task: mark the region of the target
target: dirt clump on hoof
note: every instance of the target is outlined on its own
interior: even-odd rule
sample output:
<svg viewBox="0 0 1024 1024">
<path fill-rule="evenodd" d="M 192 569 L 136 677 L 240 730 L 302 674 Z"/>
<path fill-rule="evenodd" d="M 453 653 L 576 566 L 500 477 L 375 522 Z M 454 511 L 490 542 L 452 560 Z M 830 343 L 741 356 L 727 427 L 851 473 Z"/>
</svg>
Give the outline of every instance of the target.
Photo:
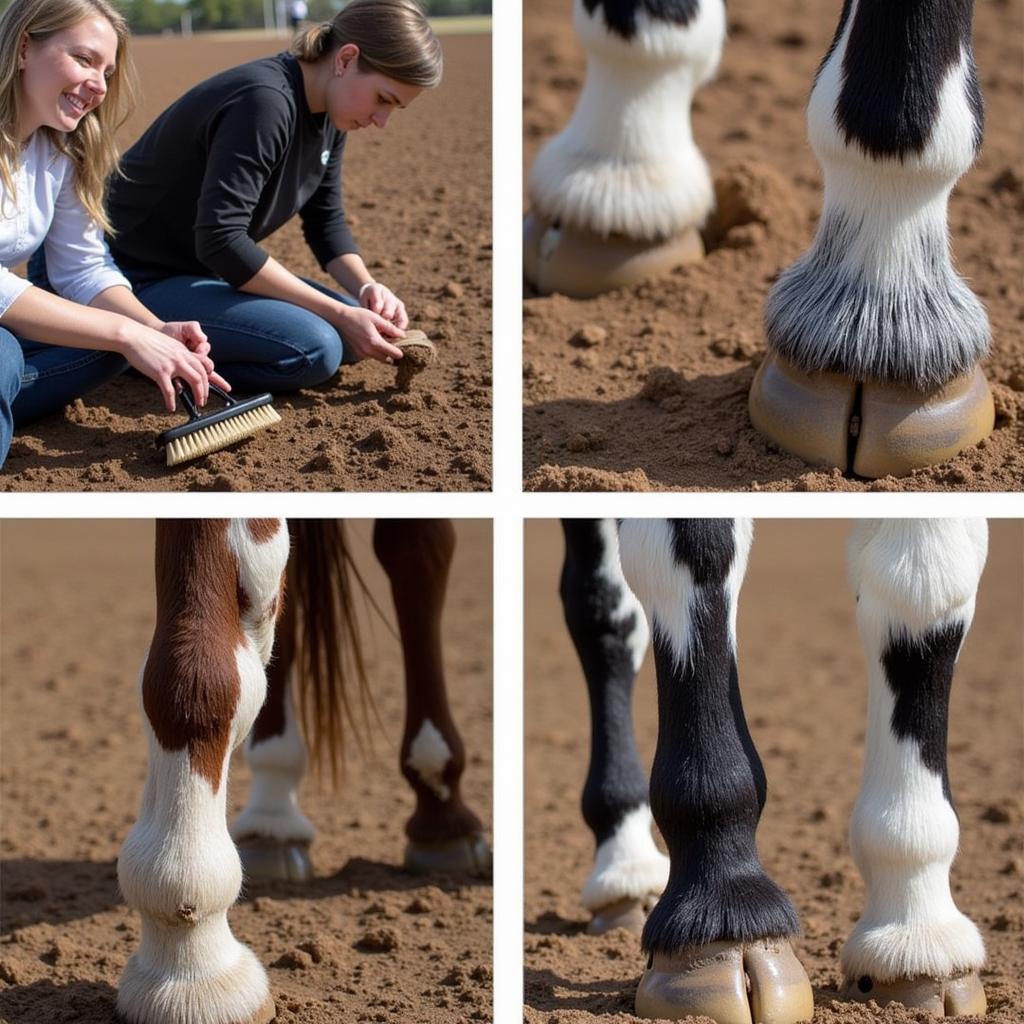
<svg viewBox="0 0 1024 1024">
<path fill-rule="evenodd" d="M 746 248 L 759 245 L 769 234 L 775 238 L 793 238 L 797 246 L 804 234 L 805 215 L 791 184 L 782 174 L 769 164 L 747 160 L 728 164 L 715 179 L 715 208 L 710 215 L 703 232 L 704 241 L 708 251 L 718 248 Z"/>
<path fill-rule="evenodd" d="M 403 357 L 397 365 L 396 387 L 401 391 L 409 391 L 414 378 L 435 361 L 437 356 L 436 347 L 422 331 L 411 330 L 406 332 L 405 337 L 395 342 L 396 346 L 403 350 Z"/>
</svg>

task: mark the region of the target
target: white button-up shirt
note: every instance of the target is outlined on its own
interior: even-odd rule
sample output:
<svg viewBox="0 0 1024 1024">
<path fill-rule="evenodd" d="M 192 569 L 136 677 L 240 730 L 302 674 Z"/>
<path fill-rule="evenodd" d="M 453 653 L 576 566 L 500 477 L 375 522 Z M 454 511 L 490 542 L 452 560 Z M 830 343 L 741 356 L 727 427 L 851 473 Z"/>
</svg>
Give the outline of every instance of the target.
<svg viewBox="0 0 1024 1024">
<path fill-rule="evenodd" d="M 105 289 L 117 285 L 131 286 L 113 261 L 99 228 L 82 205 L 74 190 L 74 167 L 69 159 L 58 151 L 45 132 L 36 130 L 22 152 L 22 161 L 15 171 L 16 196 L 12 197 L 0 186 L 0 319 L 30 284 L 12 273 L 10 268 L 29 258 L 41 244 L 45 245 L 47 275 L 55 291 L 65 298 L 86 305 Z"/>
</svg>

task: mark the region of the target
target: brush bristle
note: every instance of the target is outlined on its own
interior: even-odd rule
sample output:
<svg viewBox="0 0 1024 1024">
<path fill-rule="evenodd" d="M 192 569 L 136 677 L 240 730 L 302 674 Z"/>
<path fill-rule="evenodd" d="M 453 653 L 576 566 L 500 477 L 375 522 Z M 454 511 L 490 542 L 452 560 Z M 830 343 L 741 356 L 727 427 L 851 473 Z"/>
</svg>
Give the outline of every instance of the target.
<svg viewBox="0 0 1024 1024">
<path fill-rule="evenodd" d="M 235 417 L 203 427 L 190 434 L 171 440 L 166 447 L 167 466 L 173 466 L 212 453 L 249 436 L 266 427 L 280 421 L 281 417 L 270 404 L 243 412 Z"/>
</svg>

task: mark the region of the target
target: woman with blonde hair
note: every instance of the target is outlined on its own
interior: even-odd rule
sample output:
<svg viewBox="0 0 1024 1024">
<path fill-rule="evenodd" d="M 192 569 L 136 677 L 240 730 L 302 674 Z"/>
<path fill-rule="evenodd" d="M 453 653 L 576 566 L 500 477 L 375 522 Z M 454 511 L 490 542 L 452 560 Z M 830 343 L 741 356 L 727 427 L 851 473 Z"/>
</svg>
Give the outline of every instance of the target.
<svg viewBox="0 0 1024 1024">
<path fill-rule="evenodd" d="M 123 176 L 112 183 L 108 207 L 115 230 L 110 247 L 143 303 L 163 317 L 185 311 L 203 324 L 218 366 L 241 391 L 291 391 L 330 380 L 343 360 L 399 360 L 403 353 L 396 343 L 409 321 L 403 302 L 384 284 L 372 278 L 346 225 L 341 198 L 341 167 L 347 133 L 370 126 L 384 128 L 391 116 L 441 80 L 441 46 L 416 0 L 351 0 L 336 17 L 299 35 L 290 51 L 227 70 L 197 85 L 162 113 L 124 157 Z M 346 294 L 298 277 L 270 256 L 257 244 L 297 214 L 313 256 Z"/>
<path fill-rule="evenodd" d="M 185 381 L 204 404 L 210 380 L 226 384 L 213 370 L 208 341 L 197 323 L 166 323 L 141 305 L 112 259 L 101 232 L 109 226 L 103 205 L 104 185 L 117 160 L 113 139 L 132 90 L 125 21 L 108 0 L 13 0 L 0 17 L 0 464 L 6 458 L 15 426 L 62 408 L 68 402 L 132 366 L 156 382 L 170 411 L 175 407 L 175 378 Z M 13 275 L 10 270 L 43 246 L 54 293 Z"/>
</svg>

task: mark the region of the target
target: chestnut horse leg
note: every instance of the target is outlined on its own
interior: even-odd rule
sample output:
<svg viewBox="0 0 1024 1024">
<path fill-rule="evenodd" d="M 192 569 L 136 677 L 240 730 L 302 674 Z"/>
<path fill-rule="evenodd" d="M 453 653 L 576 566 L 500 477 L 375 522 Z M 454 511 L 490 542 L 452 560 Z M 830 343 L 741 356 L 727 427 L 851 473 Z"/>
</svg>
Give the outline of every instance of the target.
<svg viewBox="0 0 1024 1024">
<path fill-rule="evenodd" d="M 288 548 L 287 532 L 281 520 L 167 520 L 156 523 L 157 618 L 153 639 L 141 675 L 141 693 L 149 752 L 148 772 L 138 820 L 126 839 L 118 861 L 119 884 L 128 904 L 140 913 L 141 943 L 122 974 L 117 1001 L 119 1015 L 129 1024 L 266 1024 L 276 1013 L 264 969 L 252 952 L 233 937 L 226 917 L 241 888 L 241 863 L 224 821 L 229 756 L 249 731 L 266 694 L 265 666 L 269 658 Z"/>
<path fill-rule="evenodd" d="M 441 635 L 441 618 L 455 539 L 453 525 L 447 520 L 377 520 L 373 540 L 375 554 L 389 577 L 402 642 L 407 699 L 405 725 L 401 747 L 401 770 L 416 795 L 416 808 L 406 827 L 408 842 L 405 859 L 407 868 L 423 872 L 452 871 L 489 874 L 492 857 L 479 818 L 463 802 L 459 789 L 465 763 L 464 748 L 449 709 L 444 676 Z"/>
</svg>

